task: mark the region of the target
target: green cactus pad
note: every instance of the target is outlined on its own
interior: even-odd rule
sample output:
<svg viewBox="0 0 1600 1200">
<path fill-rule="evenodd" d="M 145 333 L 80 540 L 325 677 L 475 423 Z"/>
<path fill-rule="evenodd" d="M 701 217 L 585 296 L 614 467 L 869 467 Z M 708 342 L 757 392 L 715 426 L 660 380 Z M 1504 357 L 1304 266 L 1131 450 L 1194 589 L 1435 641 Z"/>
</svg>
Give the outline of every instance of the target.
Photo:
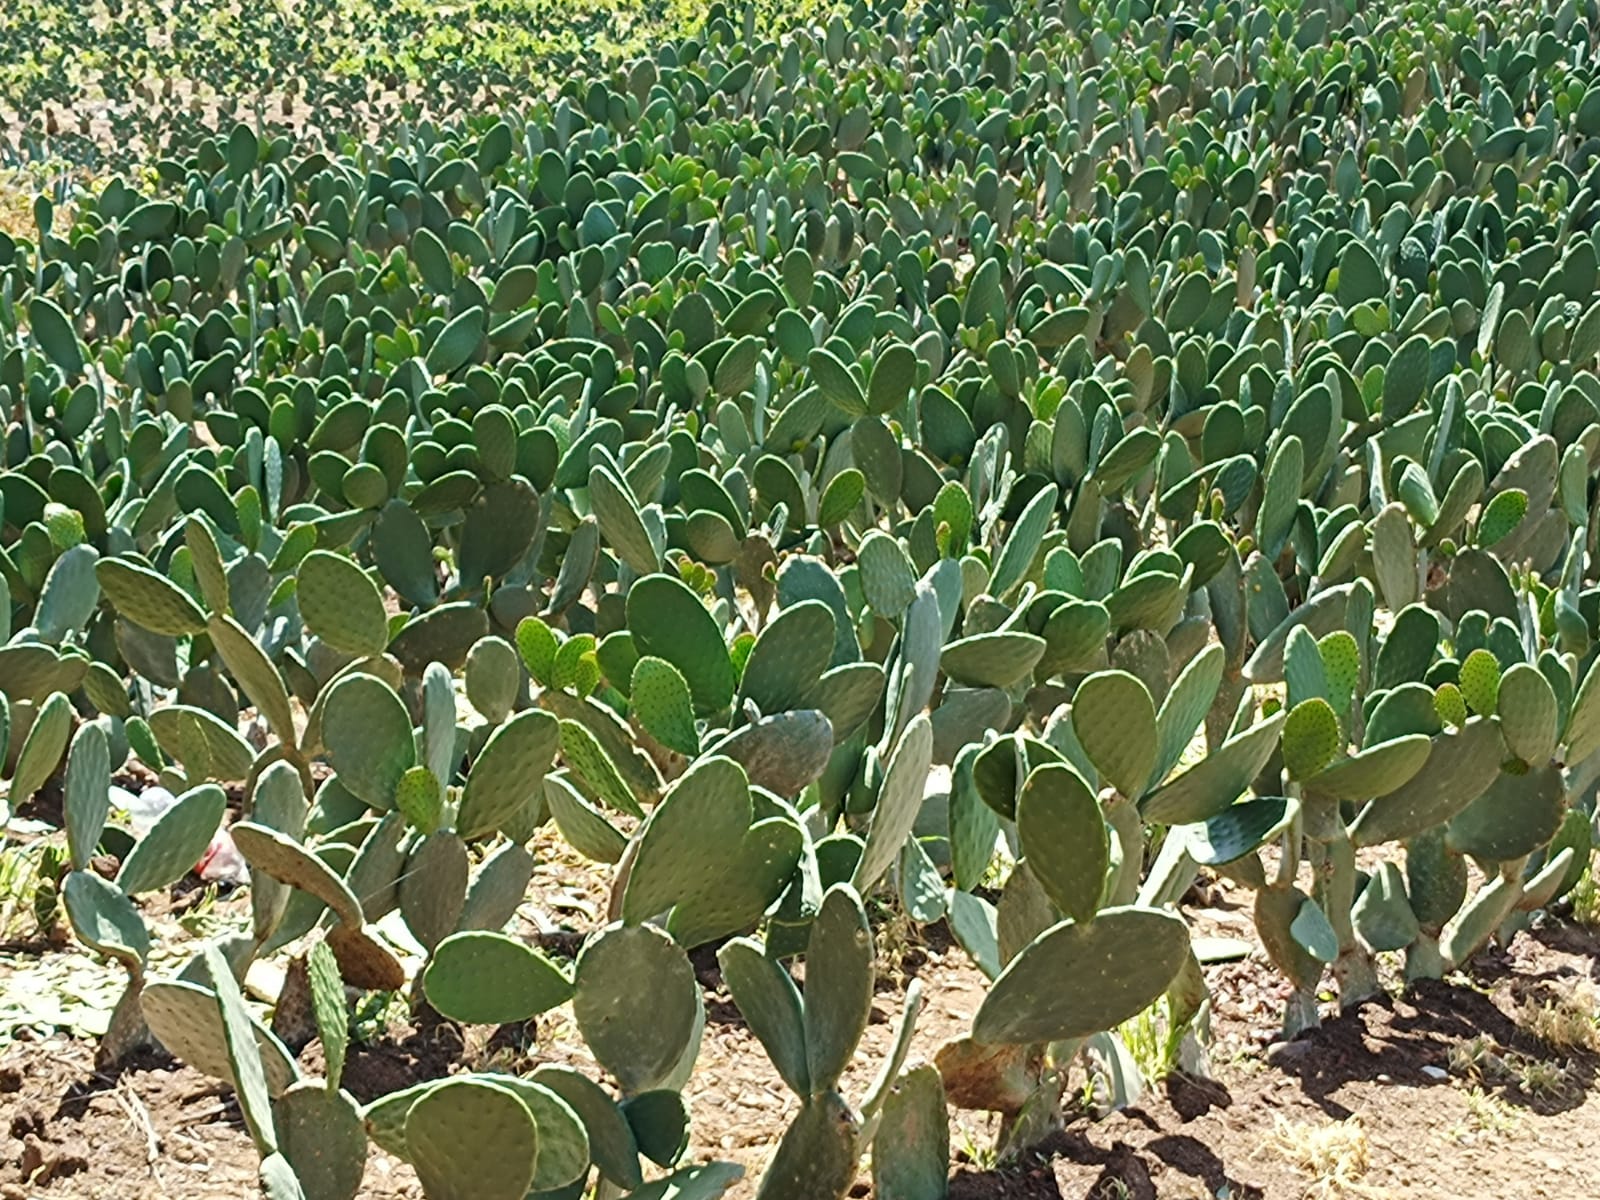
<svg viewBox="0 0 1600 1200">
<path fill-rule="evenodd" d="M 1502 876 L 1497 876 L 1476 893 L 1460 914 L 1440 945 L 1445 962 L 1454 969 L 1461 969 L 1486 942 L 1513 911 L 1519 899 L 1519 888 L 1511 881 Z"/>
<path fill-rule="evenodd" d="M 1497 712 L 1499 688 L 1502 674 L 1500 665 L 1494 654 L 1485 648 L 1480 647 L 1473 650 L 1462 660 L 1457 681 L 1465 701 L 1474 714 L 1487 717 Z"/>
<path fill-rule="evenodd" d="M 686 681 L 675 666 L 663 659 L 648 655 L 639 658 L 633 669 L 629 694 L 633 715 L 644 730 L 667 748 L 691 757 L 699 752 L 698 734 L 695 727 L 692 697 Z"/>
<path fill-rule="evenodd" d="M 1106 671 L 1089 676 L 1079 686 L 1073 698 L 1072 723 L 1078 741 L 1099 772 L 1125 796 L 1137 800 L 1149 782 L 1158 757 L 1159 741 L 1155 708 L 1148 690 L 1135 676 L 1123 671 Z"/>
<path fill-rule="evenodd" d="M 1433 743 L 1429 737 L 1418 733 L 1383 742 L 1329 765 L 1306 780 L 1306 791 L 1347 800 L 1366 800 L 1389 793 L 1404 785 L 1417 775 L 1428 761 Z"/>
<path fill-rule="evenodd" d="M 680 900 L 667 921 L 667 929 L 684 947 L 691 948 L 747 929 L 772 908 L 790 884 L 803 855 L 804 836 L 798 824 L 787 815 L 756 821 L 740 842 L 737 854 L 726 869 Z"/>
<path fill-rule="evenodd" d="M 871 717 L 884 693 L 884 669 L 876 663 L 846 663 L 826 671 L 808 695 L 807 704 L 822 712 L 832 725 L 834 741 L 841 741 L 853 734 Z M 945 703 L 951 698 L 946 694 Z"/>
<path fill-rule="evenodd" d="M 1105 645 L 1110 632 L 1110 614 L 1101 602 L 1071 599 L 1061 604 L 1051 612 L 1040 632 L 1046 643 L 1046 650 L 1035 669 L 1037 678 L 1047 679 L 1065 672 L 1086 669 L 1104 662 Z"/>
<path fill-rule="evenodd" d="M 1549 682 L 1537 668 L 1519 662 L 1506 671 L 1499 684 L 1497 709 L 1502 733 L 1509 751 L 1524 762 L 1537 767 L 1548 763 L 1555 750 L 1560 731 L 1557 697 Z"/>
<path fill-rule="evenodd" d="M 1434 692 L 1424 682 L 1411 681 L 1379 694 L 1366 713 L 1365 743 L 1374 746 L 1409 735 L 1422 734 L 1430 737 L 1441 732 L 1444 726 L 1437 709 Z"/>
<path fill-rule="evenodd" d="M 735 677 L 721 631 L 698 597 L 677 579 L 664 575 L 652 575 L 638 581 L 629 591 L 626 602 L 629 627 L 641 654 L 666 659 L 685 676 L 699 714 L 717 713 L 730 705 L 735 692 Z"/>
<path fill-rule="evenodd" d="M 165 888 L 187 875 L 204 854 L 221 822 L 226 808 L 226 794 L 217 785 L 202 785 L 183 794 L 154 824 L 123 861 L 116 879 L 117 886 L 129 896 Z"/>
<path fill-rule="evenodd" d="M 585 725 L 575 721 L 561 720 L 559 724 L 561 755 L 575 781 L 581 784 L 587 795 L 603 800 L 612 807 L 638 818 L 643 818 L 644 812 L 622 778 L 616 766 Z"/>
<path fill-rule="evenodd" d="M 349 559 L 327 551 L 314 550 L 301 562 L 297 574 L 296 594 L 302 618 L 309 629 L 330 646 L 343 653 L 359 657 L 381 654 L 389 642 L 389 625 L 381 594 L 364 571 Z"/>
<path fill-rule="evenodd" d="M 835 626 L 833 611 L 821 600 L 806 600 L 783 609 L 759 635 L 745 663 L 738 694 L 741 700 L 753 700 L 762 714 L 770 715 L 806 706 L 806 699 L 831 662 Z"/>
<path fill-rule="evenodd" d="M 255 1035 L 255 1023 L 246 1009 L 239 984 L 218 947 L 214 944 L 205 950 L 203 956 L 220 1014 L 224 1041 L 238 1101 L 246 1126 L 260 1154 L 265 1157 L 278 1150 L 271 1108 L 272 1097 Z"/>
<path fill-rule="evenodd" d="M 438 600 L 438 583 L 430 533 L 426 525 L 411 506 L 398 499 L 392 499 L 385 504 L 372 528 L 370 543 L 374 561 L 386 582 L 408 603 L 424 607 L 432 606 Z"/>
<path fill-rule="evenodd" d="M 76 936 L 90 948 L 117 960 L 136 973 L 140 970 L 149 951 L 149 934 L 138 912 L 124 893 L 92 871 L 79 869 L 67 875 L 61 891 L 68 919 Z"/>
<path fill-rule="evenodd" d="M 512 710 L 522 683 L 520 660 L 514 647 L 502 638 L 490 636 L 478 640 L 469 651 L 464 668 L 465 689 L 470 703 L 490 724 L 499 724 Z"/>
<path fill-rule="evenodd" d="M 621 859 L 627 846 L 627 838 L 562 775 L 550 775 L 543 780 L 544 796 L 549 812 L 562 836 L 572 848 L 585 857 L 597 862 L 615 863 Z"/>
<path fill-rule="evenodd" d="M 463 792 L 456 827 L 461 838 L 472 840 L 488 836 L 519 811 L 529 798 L 538 792 L 543 776 L 552 764 L 560 739 L 560 723 L 548 713 L 531 709 L 518 714 L 494 731 L 473 763 Z"/>
<path fill-rule="evenodd" d="M 1187 827 L 1187 853 L 1197 864 L 1214 867 L 1226 865 L 1254 852 L 1284 828 L 1295 812 L 1297 801 L 1284 797 L 1262 797 L 1238 801 L 1208 820 Z"/>
<path fill-rule="evenodd" d="M 500 1024 L 524 1021 L 566 1002 L 573 995 L 573 985 L 556 965 L 536 950 L 497 932 L 464 932 L 451 935 L 437 945 L 424 973 L 423 984 L 430 1003 L 449 1018 L 472 1024 Z"/>
<path fill-rule="evenodd" d="M 1357 847 L 1410 838 L 1456 815 L 1486 791 L 1498 776 L 1505 745 L 1494 720 L 1474 717 L 1465 727 L 1435 736 L 1429 758 L 1421 771 L 1403 786 L 1368 803 L 1350 827 L 1350 838 Z"/>
<path fill-rule="evenodd" d="M 901 1074 L 890 1090 L 873 1143 L 872 1163 L 873 1193 L 877 1200 L 924 1200 L 945 1195 L 948 1186 L 949 1162 L 949 1123 L 944 1085 L 939 1070 L 929 1063 Z"/>
<path fill-rule="evenodd" d="M 458 926 L 461 931 L 483 930 L 498 931 L 512 918 L 525 897 L 535 864 L 532 854 L 522 846 L 515 843 L 506 843 L 491 852 L 480 865 L 469 883 Z"/>
<path fill-rule="evenodd" d="M 1229 738 L 1188 770 L 1176 776 L 1148 795 L 1139 807 L 1144 821 L 1170 824 L 1185 824 L 1209 819 L 1227 809 L 1248 787 L 1265 765 L 1276 747 L 1286 714 L 1280 713 Z"/>
<path fill-rule="evenodd" d="M 736 1164 L 724 1162 L 713 1162 L 702 1165 L 682 1168 L 631 1193 L 628 1200 L 720 1200 L 732 1186 L 743 1178 L 744 1168 Z"/>
<path fill-rule="evenodd" d="M 523 1200 L 533 1184 L 539 1142 L 533 1118 L 521 1100 L 507 1088 L 475 1078 L 457 1078 L 430 1089 L 410 1106 L 405 1123 L 405 1139 L 408 1155 L 429 1200 Z"/>
<path fill-rule="evenodd" d="M 904 841 L 911 833 L 920 810 L 932 754 L 932 724 L 926 714 L 919 714 L 909 724 L 889 757 L 860 860 L 852 876 L 852 884 L 861 895 L 869 894 L 897 859 Z"/>
<path fill-rule="evenodd" d="M 817 710 L 801 709 L 776 714 L 739 729 L 708 747 L 707 753 L 725 756 L 745 768 L 751 786 L 763 787 L 779 796 L 794 797 L 824 772 L 835 744 L 832 725 L 824 714 Z"/>
<path fill-rule="evenodd" d="M 898 620 L 915 597 L 917 578 L 914 566 L 900 542 L 893 537 L 876 529 L 869 532 L 862 541 L 857 554 L 861 588 L 869 605 L 875 613 L 889 620 Z"/>
<path fill-rule="evenodd" d="M 707 863 L 696 860 L 699 846 L 711 845 L 724 847 L 736 844 L 749 829 L 752 813 L 748 782 L 740 766 L 719 756 L 699 759 L 675 784 L 636 835 L 639 850 L 627 877 L 622 913 L 625 920 L 643 921 L 672 909 L 693 878 L 704 875 Z"/>
<path fill-rule="evenodd" d="M 279 741 L 292 746 L 297 739 L 287 691 L 281 675 L 256 642 L 231 616 L 213 616 L 208 624 L 208 634 L 231 674 L 245 694 L 263 716 Z"/>
<path fill-rule="evenodd" d="M 1032 941 L 1061 920 L 1061 916 L 1024 858 L 1014 869 L 1002 892 L 994 913 L 994 935 L 1000 964 L 1008 964 Z"/>
<path fill-rule="evenodd" d="M 828 888 L 813 922 L 806 954 L 807 987 L 803 1007 L 804 1037 L 811 1096 L 834 1089 L 854 1054 L 870 1014 L 873 980 L 873 939 L 860 898 L 850 886 L 841 884 Z"/>
<path fill-rule="evenodd" d="M 346 676 L 330 688 L 322 712 L 322 739 L 342 783 L 353 794 L 379 810 L 391 809 L 396 791 L 405 772 L 416 764 L 416 748 L 411 720 L 399 698 L 389 686 L 375 676 L 357 673 Z"/>
<path fill-rule="evenodd" d="M 426 766 L 414 766 L 403 773 L 396 787 L 393 798 L 395 813 L 408 825 L 424 835 L 432 834 L 438 827 L 444 811 L 444 795 L 437 776 Z"/>
<path fill-rule="evenodd" d="M 213 991 L 195 983 L 165 981 L 146 985 L 141 996 L 141 1009 L 153 1035 L 172 1054 L 203 1073 L 222 1079 L 233 1087 L 234 1075 L 229 1061 L 221 1014 Z M 253 1030 L 270 1096 L 280 1095 L 299 1078 L 291 1055 L 274 1034 L 253 1020 Z"/>
<path fill-rule="evenodd" d="M 44 581 L 35 609 L 34 624 L 43 639 L 51 643 L 60 643 L 67 634 L 80 630 L 90 619 L 98 605 L 100 590 L 95 571 L 99 556 L 94 547 L 80 543 L 68 549 L 55 561 Z"/>
<path fill-rule="evenodd" d="M 855 1180 L 858 1158 L 858 1121 L 846 1102 L 834 1092 L 826 1092 L 804 1103 L 783 1136 L 763 1176 L 757 1194 L 757 1200 L 842 1200 Z"/>
<path fill-rule="evenodd" d="M 810 1095 L 811 1089 L 801 996 L 788 972 L 754 941 L 739 937 L 724 944 L 716 955 L 726 985 L 752 1033 L 757 1037 L 785 1083 L 799 1096 Z"/>
<path fill-rule="evenodd" d="M 658 800 L 663 789 L 662 778 L 649 754 L 638 744 L 632 730 L 612 709 L 590 697 L 580 698 L 561 691 L 546 691 L 540 698 L 540 704 L 561 719 L 575 721 L 585 726 L 603 750 L 636 799 L 645 806 L 651 806 Z"/>
<path fill-rule="evenodd" d="M 295 1084 L 283 1092 L 272 1105 L 272 1121 L 282 1155 L 291 1165 L 306 1200 L 351 1200 L 359 1190 L 366 1167 L 367 1139 L 360 1116 L 352 1100 L 342 1092 L 330 1091 L 318 1083 L 308 1081 Z"/>
<path fill-rule="evenodd" d="M 188 594 L 164 577 L 145 567 L 127 560 L 103 558 L 96 565 L 95 573 L 101 590 L 121 615 L 151 633 L 171 637 L 192 636 L 206 631 L 206 615 Z"/>
<path fill-rule="evenodd" d="M 1563 736 L 1566 746 L 1565 761 L 1570 764 L 1582 762 L 1600 748 L 1600 661 L 1596 661 L 1587 671 L 1573 701 Z"/>
<path fill-rule="evenodd" d="M 1201 651 L 1186 665 L 1163 699 L 1157 716 L 1158 752 L 1151 778 L 1157 782 L 1163 780 L 1178 764 L 1215 700 L 1222 681 L 1226 655 L 1220 644 L 1212 644 Z"/>
<path fill-rule="evenodd" d="M 431 952 L 439 942 L 455 930 L 464 906 L 470 863 L 465 845 L 460 837 L 448 831 L 439 831 L 422 838 L 412 849 L 396 888 L 399 908 L 409 930 L 424 950 Z"/>
<path fill-rule="evenodd" d="M 164 751 L 182 764 L 186 774 L 192 782 L 208 779 L 222 781 L 244 780 L 249 775 L 254 758 L 253 750 L 239 735 L 233 726 L 225 723 L 205 709 L 176 704 L 155 709 L 150 716 L 151 729 Z"/>
<path fill-rule="evenodd" d="M 956 640 L 945 646 L 940 656 L 940 667 L 950 679 L 967 686 L 1009 688 L 1028 678 L 1047 650 L 1046 639 L 1025 632 L 1005 631 L 981 634 Z"/>
<path fill-rule="evenodd" d="M 1310 953 L 1294 935 L 1293 928 L 1305 906 L 1315 904 L 1295 887 L 1273 886 L 1258 889 L 1255 897 L 1254 920 L 1262 945 L 1273 964 L 1300 990 L 1309 991 L 1315 988 L 1322 975 L 1324 963 Z"/>
<path fill-rule="evenodd" d="M 287 885 L 314 895 L 331 909 L 339 923 L 358 928 L 363 920 L 361 907 L 345 881 L 319 858 L 305 850 L 298 842 L 276 830 L 248 821 L 239 821 L 229 828 L 235 844 L 253 870 L 261 871 Z"/>
<path fill-rule="evenodd" d="M 590 940 L 579 955 L 574 974 L 573 1012 L 581 1033 L 597 1061 L 618 1080 L 625 1092 L 632 1094 L 663 1086 L 698 1043 L 701 1018 L 700 995 L 694 972 L 683 950 L 661 931 L 653 927 L 612 925 Z"/>
<path fill-rule="evenodd" d="M 1099 803 L 1076 771 L 1066 764 L 1046 764 L 1030 772 L 1021 788 L 1016 805 L 1017 833 L 1033 874 L 1056 907 L 1075 921 L 1085 922 L 1094 916 L 1104 889 L 1110 849 L 1109 837 Z"/>
<path fill-rule="evenodd" d="M 641 1185 L 642 1179 L 638 1157 L 639 1151 L 633 1132 L 618 1106 L 602 1087 L 570 1067 L 546 1065 L 534 1069 L 529 1080 L 557 1095 L 577 1114 L 585 1129 L 594 1164 L 605 1178 L 622 1188 L 635 1189 Z"/>
<path fill-rule="evenodd" d="M 1020 1044 L 1082 1037 L 1112 1028 L 1143 1010 L 1166 990 L 1182 966 L 1189 947 L 1188 931 L 1181 919 L 1159 910 L 1135 908 L 1107 908 L 1087 924 L 1067 922 L 1049 928 L 1018 954 L 995 981 L 973 1020 L 973 1038 L 982 1043 Z"/>
<path fill-rule="evenodd" d="M 683 1095 L 675 1090 L 660 1089 L 642 1093 L 624 1100 L 620 1106 L 634 1134 L 641 1153 L 659 1166 L 670 1167 L 680 1159 L 687 1146 L 689 1125 L 689 1115 Z"/>
<path fill-rule="evenodd" d="M 63 787 L 70 860 L 74 869 L 82 871 L 94 856 L 109 814 L 111 765 L 109 745 L 103 727 L 95 722 L 79 725 L 68 752 Z M 40 713 L 19 758 L 18 774 L 25 774 L 31 779 L 37 772 L 33 762 L 49 759 L 54 764 L 60 754 L 59 743 L 64 739 L 65 727 L 55 709 L 48 714 Z M 19 790 L 17 796 L 18 802 L 28 794 Z M 32 736 L 36 730 L 40 735 L 37 744 Z M 62 726 L 59 737 L 53 730 L 58 725 Z M 69 711 L 63 703 L 59 711 Z M 40 748 L 30 753 L 30 748 L 36 745 Z"/>
<path fill-rule="evenodd" d="M 398 884 L 404 869 L 406 855 L 402 845 L 407 832 L 406 820 L 399 811 L 384 815 L 363 841 L 345 876 L 346 883 L 361 905 L 363 915 L 372 920 L 378 920 L 398 906 Z"/>
<path fill-rule="evenodd" d="M 1285 767 L 1291 779 L 1302 781 L 1322 770 L 1341 751 L 1343 739 L 1338 718 L 1330 705 L 1319 697 L 1302 702 L 1289 712 L 1282 728 L 1282 753 Z"/>
<path fill-rule="evenodd" d="M 1451 851 L 1487 861 L 1502 861 L 1519 858 L 1549 843 L 1559 831 L 1567 809 L 1567 791 L 1562 769 L 1554 763 L 1548 763 L 1521 774 L 1500 773 L 1486 789 L 1448 822 L 1445 843 Z"/>
<path fill-rule="evenodd" d="M 475 1075 L 471 1077 L 509 1090 L 520 1099 L 533 1119 L 538 1137 L 538 1148 L 533 1183 L 534 1193 L 539 1194 L 564 1188 L 583 1179 L 590 1165 L 590 1144 L 583 1122 L 572 1106 L 554 1091 L 540 1083 L 510 1075 L 496 1073 Z"/>
<path fill-rule="evenodd" d="M 660 570 L 660 556 L 640 516 L 638 503 L 621 480 L 602 464 L 596 464 L 591 469 L 588 482 L 589 498 L 603 538 L 632 570 L 643 577 Z"/>
<path fill-rule="evenodd" d="M 990 581 L 990 590 L 996 597 L 1003 597 L 1026 578 L 1040 550 L 1056 510 L 1059 493 L 1057 486 L 1051 482 L 1032 496 L 1017 519 L 995 559 Z"/>
<path fill-rule="evenodd" d="M 325 942 L 316 942 L 307 955 L 307 971 L 315 1023 L 323 1050 L 327 1089 L 335 1092 L 339 1087 L 348 1046 L 349 1028 L 349 1013 L 343 982 L 338 972 L 337 961 Z"/>
<path fill-rule="evenodd" d="M 1351 914 L 1355 931 L 1372 951 L 1397 951 L 1411 945 L 1419 933 L 1418 920 L 1408 900 L 1403 879 L 1397 865 L 1389 860 L 1380 864 L 1357 899 Z"/>
</svg>

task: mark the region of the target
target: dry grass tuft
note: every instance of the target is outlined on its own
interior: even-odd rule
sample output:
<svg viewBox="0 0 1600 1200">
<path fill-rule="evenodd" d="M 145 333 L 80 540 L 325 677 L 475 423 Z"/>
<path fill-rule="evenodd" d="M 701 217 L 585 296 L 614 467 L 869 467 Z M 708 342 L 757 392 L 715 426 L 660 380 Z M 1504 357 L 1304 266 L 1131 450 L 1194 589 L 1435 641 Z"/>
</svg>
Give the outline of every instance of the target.
<svg viewBox="0 0 1600 1200">
<path fill-rule="evenodd" d="M 1600 1002 L 1589 988 L 1578 987 L 1553 999 L 1525 998 L 1514 1015 L 1517 1024 L 1526 1032 L 1548 1045 L 1560 1050 L 1600 1053 Z"/>
<path fill-rule="evenodd" d="M 1385 1189 L 1360 1183 L 1370 1167 L 1370 1150 L 1366 1132 L 1359 1116 L 1353 1116 L 1345 1120 L 1318 1124 L 1288 1121 L 1279 1117 L 1267 1144 L 1295 1168 L 1312 1178 L 1304 1194 L 1309 1197 L 1359 1197 L 1376 1199 L 1391 1194 Z"/>
</svg>

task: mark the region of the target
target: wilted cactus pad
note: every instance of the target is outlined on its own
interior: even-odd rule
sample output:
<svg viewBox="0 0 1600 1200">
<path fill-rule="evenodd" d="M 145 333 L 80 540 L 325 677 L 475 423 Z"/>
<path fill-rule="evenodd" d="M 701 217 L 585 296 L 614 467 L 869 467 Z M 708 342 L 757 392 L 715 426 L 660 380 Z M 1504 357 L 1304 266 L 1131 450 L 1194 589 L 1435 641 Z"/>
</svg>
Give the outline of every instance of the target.
<svg viewBox="0 0 1600 1200">
<path fill-rule="evenodd" d="M 23 0 L 0 13 L 0 189 L 0 325 L 0 837 L 21 829 L 27 882 L 0 914 L 64 933 L 116 982 L 101 1066 L 153 1042 L 236 1085 L 266 1195 L 344 1200 L 361 1188 L 368 1142 L 407 1165 L 428 1197 L 717 1197 L 735 1185 L 772 1200 L 838 1200 L 869 1173 L 880 1198 L 938 1200 L 954 1142 L 941 1116 L 968 1106 L 1004 1113 L 1002 1158 L 1026 1155 L 1079 1111 L 1131 1105 L 1169 1071 L 1205 1075 L 1217 982 L 1272 971 L 1288 1037 L 1385 993 L 1470 970 L 1480 951 L 1594 912 L 1600 717 L 1600 7 L 1591 0 L 1433 0 L 1396 8 L 1353 0 L 673 0 L 388 0 L 221 9 L 202 0 Z M 760 1088 L 791 1121 L 746 1162 L 707 1161 L 699 1134 L 707 1057 L 747 1033 L 772 1062 Z M 373 1089 L 361 1056 L 403 1014 L 414 1029 L 458 1028 L 483 1059 Z M 911 979 L 925 944 L 950 947 L 975 989 L 959 1002 Z M 1255 928 L 1200 928 L 1211 899 Z"/>
</svg>

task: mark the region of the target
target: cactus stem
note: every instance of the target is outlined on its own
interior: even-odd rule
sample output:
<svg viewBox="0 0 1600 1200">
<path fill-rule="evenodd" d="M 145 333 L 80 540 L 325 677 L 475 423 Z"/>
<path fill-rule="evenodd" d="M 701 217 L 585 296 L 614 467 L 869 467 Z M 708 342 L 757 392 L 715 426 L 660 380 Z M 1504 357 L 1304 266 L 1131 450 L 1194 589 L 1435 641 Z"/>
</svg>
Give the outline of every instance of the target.
<svg viewBox="0 0 1600 1200">
<path fill-rule="evenodd" d="M 1446 965 L 1440 946 L 1438 932 L 1423 931 L 1406 951 L 1404 970 L 1404 979 L 1408 986 L 1420 980 L 1437 980 L 1443 977 Z"/>
<path fill-rule="evenodd" d="M 1306 1031 L 1320 1027 L 1321 1021 L 1315 993 L 1302 989 L 1296 989 L 1286 1003 L 1282 1032 L 1284 1040 L 1291 1040 Z"/>
</svg>

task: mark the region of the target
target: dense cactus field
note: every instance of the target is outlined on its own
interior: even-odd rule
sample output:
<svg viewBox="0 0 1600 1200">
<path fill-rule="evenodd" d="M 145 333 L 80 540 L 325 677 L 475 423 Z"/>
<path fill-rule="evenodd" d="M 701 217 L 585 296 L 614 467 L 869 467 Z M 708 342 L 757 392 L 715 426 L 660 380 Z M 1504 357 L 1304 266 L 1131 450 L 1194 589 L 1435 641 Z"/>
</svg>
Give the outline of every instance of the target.
<svg viewBox="0 0 1600 1200">
<path fill-rule="evenodd" d="M 947 1191 L 949 1108 L 996 1113 L 994 1155 L 1016 1159 L 1078 1114 L 1086 1091 L 1111 1108 L 1161 1071 L 1206 1072 L 1212 964 L 1247 956 L 1280 981 L 1282 1036 L 1472 967 L 1480 952 L 1590 911 L 1600 756 L 1600 210 L 1600 14 L 1591 3 L 925 2 L 795 10 L 579 5 L 550 28 L 509 4 L 300 5 L 258 14 L 175 0 L 169 39 L 130 37 L 119 5 L 56 42 L 80 5 L 28 0 L 0 18 L 8 156 L 58 172 L 0 245 L 0 813 L 19 818 L 18 848 L 53 864 L 32 903 L 126 979 L 98 1052 L 105 1072 L 153 1045 L 233 1088 L 270 1197 L 351 1198 L 373 1145 L 407 1164 L 432 1200 L 722 1196 L 743 1168 L 684 1157 L 696 1111 L 683 1099 L 708 1019 L 703 977 L 714 971 L 794 1103 L 757 1179 L 765 1200 L 840 1199 L 865 1175 L 883 1200 L 935 1200 Z M 468 1027 L 573 1021 L 595 1068 L 468 1069 L 360 1102 L 340 1086 L 352 1020 L 373 998 Z M 913 982 L 870 1088 L 851 1085 L 887 932 L 947 936 L 984 980 L 980 1004 L 933 1055 L 909 1055 L 925 992 Z M 240 920 L 202 943 L 164 948 L 151 906 L 220 848 L 249 866 Z M 533 944 L 512 921 L 551 847 L 606 897 L 578 946 Z M 1251 939 L 1194 929 L 1187 898 L 1221 883 L 1246 899 Z M 264 962 L 283 984 L 264 1007 L 240 985 Z M 152 820 L 130 821 L 129 798 L 168 793 Z M 230 84 L 173 93 L 221 62 Z"/>
</svg>

